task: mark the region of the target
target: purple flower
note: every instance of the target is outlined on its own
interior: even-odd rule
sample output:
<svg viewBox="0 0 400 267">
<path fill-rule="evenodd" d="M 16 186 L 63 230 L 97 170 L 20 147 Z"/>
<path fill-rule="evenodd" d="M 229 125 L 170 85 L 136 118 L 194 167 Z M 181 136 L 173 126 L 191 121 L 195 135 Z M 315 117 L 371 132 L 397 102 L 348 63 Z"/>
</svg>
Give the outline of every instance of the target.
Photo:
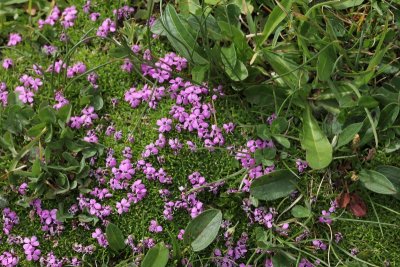
<svg viewBox="0 0 400 267">
<path fill-rule="evenodd" d="M 62 26 L 66 29 L 71 27 L 74 26 L 74 21 L 76 20 L 78 11 L 77 11 L 75 6 L 70 6 L 72 7 L 67 7 L 62 13 L 61 22 Z"/>
<path fill-rule="evenodd" d="M 8 267 L 12 267 L 17 266 L 19 262 L 19 258 L 15 255 L 14 254 L 7 251 L 4 251 L 0 256 L 0 262 L 1 266 Z"/>
<path fill-rule="evenodd" d="M 10 33 L 9 38 L 9 42 L 8 40 L 7 46 L 15 46 L 22 41 L 22 38 L 20 34 L 16 33 Z"/>
<path fill-rule="evenodd" d="M 12 59 L 8 58 L 6 58 L 5 60 L 4 58 L 2 65 L 4 69 L 8 69 L 12 67 L 13 66 L 13 62 Z"/>
<path fill-rule="evenodd" d="M 304 170 L 308 167 L 308 163 L 305 161 L 300 160 L 302 159 L 297 159 L 296 161 L 296 165 L 298 169 L 298 170 L 300 173 L 304 172 Z"/>
<path fill-rule="evenodd" d="M 151 232 L 158 233 L 163 231 L 163 227 L 162 226 L 158 224 L 156 220 L 151 220 L 149 228 L 150 233 Z"/>
<path fill-rule="evenodd" d="M 100 13 L 96 12 L 93 12 L 95 13 L 91 13 L 90 16 L 89 14 L 90 20 L 94 21 L 98 21 L 96 20 L 100 17 Z"/>
<path fill-rule="evenodd" d="M 327 246 L 323 241 L 319 240 L 313 240 L 312 243 L 313 245 L 316 250 L 320 250 L 320 249 L 325 251 L 327 248 Z"/>
<path fill-rule="evenodd" d="M 120 214 L 125 213 L 123 212 L 128 212 L 129 210 L 130 205 L 129 201 L 124 198 L 121 201 L 116 203 L 117 213 Z"/>
<path fill-rule="evenodd" d="M 157 121 L 157 125 L 159 126 L 159 130 L 157 130 L 161 133 L 167 132 L 171 131 L 172 127 L 171 128 L 172 120 L 168 118 L 162 118 L 158 120 Z"/>
</svg>

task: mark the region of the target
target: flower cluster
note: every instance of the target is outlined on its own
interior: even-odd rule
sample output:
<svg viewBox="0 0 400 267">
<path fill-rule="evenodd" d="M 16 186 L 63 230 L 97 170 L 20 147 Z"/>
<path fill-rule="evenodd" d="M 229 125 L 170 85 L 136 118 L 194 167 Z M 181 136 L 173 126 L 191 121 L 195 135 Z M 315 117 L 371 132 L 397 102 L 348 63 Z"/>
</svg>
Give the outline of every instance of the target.
<svg viewBox="0 0 400 267">
<path fill-rule="evenodd" d="M 9 235 L 15 225 L 19 224 L 19 218 L 15 211 L 13 211 L 9 208 L 4 208 L 2 213 L 3 217 L 3 232 L 7 235 Z"/>
<path fill-rule="evenodd" d="M 114 32 L 116 31 L 116 27 L 115 23 L 112 19 L 108 18 L 104 20 L 101 25 L 98 29 L 96 35 L 103 38 L 107 37 L 110 32 Z"/>
<path fill-rule="evenodd" d="M 19 262 L 19 259 L 14 253 L 6 251 L 1 254 L 0 255 L 0 262 L 1 266 L 8 267 L 12 267 L 17 266 Z"/>
<path fill-rule="evenodd" d="M 57 103 L 53 105 L 53 108 L 57 110 L 61 108 L 69 103 L 69 100 L 65 98 L 62 92 L 61 91 L 57 91 L 54 98 Z"/>
<path fill-rule="evenodd" d="M 82 127 L 82 126 L 87 128 L 93 125 L 93 121 L 96 119 L 98 119 L 98 115 L 95 113 L 94 108 L 95 107 L 90 106 L 88 107 L 83 109 L 81 113 L 83 115 L 79 116 L 74 116 L 70 118 L 70 127 L 73 128 L 78 129 Z"/>
<path fill-rule="evenodd" d="M 20 77 L 20 81 L 23 85 L 22 86 L 18 86 L 15 88 L 15 92 L 18 93 L 18 97 L 21 102 L 24 103 L 32 104 L 34 100 L 33 98 L 34 96 L 34 92 L 37 92 L 38 90 L 43 84 L 40 78 L 35 78 L 26 74 L 25 74 Z"/>
<path fill-rule="evenodd" d="M 327 212 L 326 210 L 322 210 L 321 214 L 323 215 L 319 217 L 319 222 L 329 224 L 333 223 L 332 222 L 331 214 L 335 212 L 338 207 L 336 200 L 333 201 L 331 201 L 331 205 Z"/>
<path fill-rule="evenodd" d="M 9 38 L 9 42 L 8 40 L 7 46 L 15 46 L 21 42 L 22 40 L 22 38 L 20 34 L 16 33 L 10 33 Z"/>
<path fill-rule="evenodd" d="M 39 260 L 41 252 L 37 247 L 39 246 L 39 241 L 38 241 L 36 236 L 32 236 L 31 238 L 26 237 L 25 239 L 24 237 L 24 243 L 23 247 L 26 258 L 29 261 L 35 261 Z"/>
<path fill-rule="evenodd" d="M 125 20 L 131 17 L 135 10 L 133 7 L 128 6 L 124 6 L 116 10 L 114 8 L 113 13 L 113 14 L 117 16 L 118 20 L 122 20 L 125 19 Z"/>
<path fill-rule="evenodd" d="M 8 93 L 6 84 L 4 82 L 0 82 L 0 103 L 3 107 L 7 106 L 8 98 Z"/>
<path fill-rule="evenodd" d="M 78 12 L 75 6 L 71 6 L 64 9 L 63 13 L 62 11 L 61 21 L 61 25 L 66 29 L 71 27 L 74 26 L 74 23 L 77 17 L 77 14 Z"/>
<path fill-rule="evenodd" d="M 74 66 L 69 66 L 67 69 L 67 77 L 70 78 L 71 78 L 77 75 L 82 74 L 86 71 L 86 65 L 81 62 L 79 62 L 73 65 Z"/>
<path fill-rule="evenodd" d="M 45 20 L 39 19 L 38 23 L 39 27 L 39 29 L 41 29 L 45 26 L 43 25 L 49 25 L 54 26 L 57 21 L 60 17 L 61 16 L 61 12 L 59 8 L 56 6 L 54 6 L 51 13 L 50 14 Z"/>
<path fill-rule="evenodd" d="M 8 69 L 12 67 L 13 66 L 13 62 L 12 59 L 8 58 L 5 58 L 3 61 L 2 65 L 4 69 Z"/>
</svg>

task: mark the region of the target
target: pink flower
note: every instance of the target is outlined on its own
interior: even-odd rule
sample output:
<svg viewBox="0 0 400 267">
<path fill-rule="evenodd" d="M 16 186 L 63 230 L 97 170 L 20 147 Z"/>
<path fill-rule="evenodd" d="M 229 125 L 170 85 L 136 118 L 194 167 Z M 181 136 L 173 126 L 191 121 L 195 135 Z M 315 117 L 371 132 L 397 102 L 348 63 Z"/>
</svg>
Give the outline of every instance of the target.
<svg viewBox="0 0 400 267">
<path fill-rule="evenodd" d="M 11 33 L 9 36 L 9 40 L 7 46 L 15 46 L 22 41 L 22 38 L 20 34 L 16 33 Z"/>
</svg>

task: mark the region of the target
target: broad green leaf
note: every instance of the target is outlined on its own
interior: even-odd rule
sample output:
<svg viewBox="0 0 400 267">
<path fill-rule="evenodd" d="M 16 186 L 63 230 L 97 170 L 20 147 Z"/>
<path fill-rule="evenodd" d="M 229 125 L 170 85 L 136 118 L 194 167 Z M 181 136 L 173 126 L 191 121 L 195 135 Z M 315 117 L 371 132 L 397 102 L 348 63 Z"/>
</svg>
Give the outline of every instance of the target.
<svg viewBox="0 0 400 267">
<path fill-rule="evenodd" d="M 359 123 L 355 123 L 348 126 L 340 133 L 338 137 L 338 141 L 336 147 L 339 148 L 347 144 L 353 140 L 355 136 L 361 129 L 363 125 L 363 123 L 361 122 Z"/>
<path fill-rule="evenodd" d="M 268 201 L 278 199 L 284 197 L 288 195 L 296 189 L 297 179 L 291 171 L 287 170 L 278 170 L 263 176 L 255 180 L 252 184 L 250 190 L 251 195 L 257 198 L 257 199 L 264 200 Z"/>
<path fill-rule="evenodd" d="M 201 8 L 201 7 L 198 0 L 179 0 L 179 4 L 180 14 L 184 15 L 185 16 L 189 16 L 189 14 L 196 14 L 197 11 L 202 9 Z"/>
<path fill-rule="evenodd" d="M 291 211 L 292 215 L 296 218 L 307 218 L 311 216 L 312 214 L 312 213 L 309 209 L 305 207 L 300 205 L 297 205 L 293 207 Z"/>
<path fill-rule="evenodd" d="M 264 149 L 260 149 L 256 150 L 255 154 L 256 164 L 258 164 L 262 163 L 263 160 L 272 160 L 275 158 L 276 154 L 276 149 L 274 148 L 266 148 Z"/>
<path fill-rule="evenodd" d="M 221 55 L 222 61 L 226 69 L 234 69 L 236 65 L 237 61 L 237 59 L 236 52 L 234 44 L 230 45 L 232 46 L 226 47 L 222 47 L 221 50 Z"/>
<path fill-rule="evenodd" d="M 196 65 L 192 70 L 191 72 L 192 76 L 192 80 L 193 80 L 198 83 L 202 83 L 205 79 L 205 76 L 207 72 L 209 69 L 209 65 Z"/>
<path fill-rule="evenodd" d="M 363 169 L 359 174 L 359 178 L 363 185 L 368 189 L 376 193 L 383 194 L 393 195 L 398 193 L 397 189 L 395 187 L 391 181 L 383 174 L 379 172 L 371 170 L 365 170 Z"/>
<path fill-rule="evenodd" d="M 391 126 L 393 125 L 393 124 L 396 120 L 399 114 L 400 109 L 398 104 L 396 103 L 390 103 L 392 104 L 388 104 L 385 108 L 383 108 L 380 114 L 378 125 L 379 128 L 383 130 L 385 130 Z"/>
<path fill-rule="evenodd" d="M 365 108 L 374 108 L 378 106 L 379 104 L 379 102 L 372 97 L 371 96 L 363 95 L 358 100 L 358 105 Z"/>
<path fill-rule="evenodd" d="M 62 122 L 63 122 L 67 123 L 69 120 L 71 116 L 72 111 L 72 107 L 71 104 L 68 104 L 62 107 L 58 110 L 58 116 Z"/>
<path fill-rule="evenodd" d="M 280 251 L 276 253 L 275 254 L 272 258 L 273 267 L 286 267 L 291 266 L 292 262 L 293 264 L 292 260 L 289 259 L 288 256 L 281 251 Z"/>
<path fill-rule="evenodd" d="M 93 106 L 96 111 L 101 110 L 104 104 L 103 98 L 99 95 L 97 95 L 93 97 L 91 101 L 91 106 Z"/>
<path fill-rule="evenodd" d="M 265 58 L 278 75 L 279 75 L 286 85 L 293 89 L 299 87 L 299 85 L 307 83 L 308 79 L 308 73 L 300 69 L 298 64 L 275 53 L 264 49 L 264 54 Z"/>
<path fill-rule="evenodd" d="M 230 78 L 234 81 L 241 81 L 247 78 L 248 76 L 248 71 L 246 67 L 241 61 L 237 61 L 236 65 L 234 69 L 226 68 L 226 72 Z"/>
<path fill-rule="evenodd" d="M 399 199 L 400 199 L 400 168 L 392 166 L 387 166 L 381 165 L 376 168 L 376 171 L 382 174 L 393 184 L 397 191 L 397 194 L 395 195 L 394 196 Z"/>
<path fill-rule="evenodd" d="M 163 267 L 167 265 L 169 257 L 169 251 L 164 244 L 165 243 L 158 243 L 147 252 L 141 264 L 141 267 Z"/>
<path fill-rule="evenodd" d="M 363 0 L 342 0 L 335 3 L 331 3 L 330 6 L 337 10 L 347 9 L 350 8 L 355 7 L 360 5 L 365 1 Z"/>
<path fill-rule="evenodd" d="M 330 45 L 324 49 L 318 56 L 317 66 L 317 70 L 318 78 L 322 81 L 327 81 L 331 76 L 334 70 L 336 58 L 337 58 L 333 45 Z"/>
<path fill-rule="evenodd" d="M 45 107 L 41 109 L 40 109 L 39 113 L 39 117 L 42 122 L 49 123 L 54 123 L 56 122 L 56 118 L 55 111 L 54 109 L 48 106 Z"/>
<path fill-rule="evenodd" d="M 276 141 L 284 147 L 286 148 L 290 148 L 290 143 L 289 139 L 286 138 L 286 137 L 279 135 L 274 135 L 272 136 L 275 140 Z"/>
<path fill-rule="evenodd" d="M 272 121 L 270 128 L 271 128 L 271 133 L 274 134 L 280 134 L 286 130 L 288 126 L 288 123 L 286 119 L 282 117 L 279 117 Z"/>
<path fill-rule="evenodd" d="M 192 220 L 187 226 L 185 230 L 184 236 L 184 240 L 185 244 L 190 244 L 194 251 L 200 251 L 206 248 L 213 242 L 217 235 L 220 228 L 221 223 L 222 219 L 222 211 L 215 209 L 210 209 L 205 211 Z"/>
<path fill-rule="evenodd" d="M 170 3 L 166 7 L 161 20 L 163 26 L 170 44 L 184 57 L 196 64 L 204 65 L 208 63 L 207 59 L 204 58 L 201 54 L 203 53 L 200 47 L 192 34 L 188 30 L 186 26 L 179 16 L 174 8 Z"/>
<path fill-rule="evenodd" d="M 126 245 L 125 246 L 124 237 L 122 231 L 114 224 L 113 223 L 109 223 L 107 226 L 106 231 L 106 237 L 110 247 L 112 249 L 115 251 L 119 251 L 124 249 Z"/>
<path fill-rule="evenodd" d="M 317 122 L 311 113 L 310 107 L 307 107 L 303 115 L 303 134 L 301 142 L 302 146 L 306 151 L 306 159 L 310 167 L 314 169 L 322 169 L 326 167 L 331 163 L 332 159 L 332 147 L 327 138 L 320 128 Z"/>
<path fill-rule="evenodd" d="M 261 44 L 262 45 L 275 30 L 280 23 L 287 17 L 293 2 L 293 0 L 282 0 L 284 1 L 280 1 L 280 5 L 276 5 L 269 16 L 265 25 L 263 30 L 259 44 Z M 283 6 L 284 10 L 281 10 Z"/>
<path fill-rule="evenodd" d="M 46 123 L 42 122 L 44 123 L 39 123 L 33 126 L 30 129 L 29 128 L 27 132 L 28 136 L 33 137 L 35 137 L 41 133 L 46 126 Z"/>
<path fill-rule="evenodd" d="M 221 34 L 221 30 L 216 20 L 211 14 L 207 14 L 205 18 L 203 15 L 191 15 L 188 19 L 188 24 L 192 27 L 194 31 L 198 32 L 202 32 L 202 34 L 206 34 L 208 36 L 204 36 L 204 38 L 209 38 L 215 40 L 221 40 L 226 37 Z"/>
</svg>

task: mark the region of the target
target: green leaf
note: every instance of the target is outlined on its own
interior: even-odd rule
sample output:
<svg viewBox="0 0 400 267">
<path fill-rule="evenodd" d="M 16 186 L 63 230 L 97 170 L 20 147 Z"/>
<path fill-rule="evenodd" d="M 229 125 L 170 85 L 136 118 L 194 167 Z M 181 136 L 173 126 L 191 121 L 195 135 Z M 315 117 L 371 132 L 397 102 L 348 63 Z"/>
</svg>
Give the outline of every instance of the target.
<svg viewBox="0 0 400 267">
<path fill-rule="evenodd" d="M 276 141 L 284 147 L 288 149 L 289 147 L 290 149 L 290 142 L 286 137 L 278 135 L 274 135 L 272 136 L 275 140 Z"/>
<path fill-rule="evenodd" d="M 255 155 L 256 163 L 257 165 L 263 162 L 263 160 L 272 160 L 275 158 L 276 154 L 276 149 L 274 148 L 266 148 L 264 149 L 260 149 L 256 150 Z"/>
<path fill-rule="evenodd" d="M 374 108 L 378 106 L 379 104 L 379 102 L 372 97 L 370 96 L 362 95 L 358 100 L 358 105 L 365 108 Z"/>
<path fill-rule="evenodd" d="M 71 104 L 68 104 L 62 107 L 58 110 L 58 116 L 61 121 L 65 123 L 67 123 L 69 120 L 71 116 L 72 111 L 72 107 Z"/>
<path fill-rule="evenodd" d="M 286 85 L 293 89 L 297 88 L 301 84 L 307 83 L 308 79 L 308 74 L 305 70 L 300 69 L 298 64 L 275 53 L 264 49 L 264 55 L 266 59 L 274 70 L 279 75 Z"/>
<path fill-rule="evenodd" d="M 0 209 L 2 209 L 8 206 L 8 200 L 2 195 L 0 195 Z"/>
<path fill-rule="evenodd" d="M 340 133 L 338 137 L 338 141 L 336 147 L 339 148 L 347 144 L 353 140 L 355 136 L 361 129 L 363 125 L 363 124 L 361 121 L 360 123 L 356 123 L 349 125 Z"/>
<path fill-rule="evenodd" d="M 332 147 L 327 138 L 320 128 L 317 122 L 311 113 L 311 109 L 307 106 L 306 110 L 304 111 L 303 118 L 303 134 L 301 142 L 302 146 L 306 151 L 306 159 L 310 167 L 314 169 L 322 169 L 326 167 L 331 163 L 332 159 Z"/>
<path fill-rule="evenodd" d="M 281 251 L 278 251 L 272 258 L 272 262 L 274 267 L 286 267 L 291 266 L 292 262 L 288 257 L 288 256 Z"/>
<path fill-rule="evenodd" d="M 248 76 L 248 72 L 246 66 L 240 61 L 237 58 L 236 52 L 234 43 L 230 45 L 232 46 L 221 48 L 221 56 L 223 64 L 225 68 L 225 71 L 232 80 L 236 81 L 240 81 L 246 79 Z"/>
<path fill-rule="evenodd" d="M 359 178 L 362 183 L 365 187 L 371 191 L 376 192 L 374 193 L 393 195 L 399 193 L 393 184 L 386 176 L 379 172 L 371 170 L 365 170 L 363 169 L 359 174 Z"/>
<path fill-rule="evenodd" d="M 199 215 L 188 224 L 185 230 L 184 236 L 184 240 L 185 244 L 190 244 L 194 251 L 200 251 L 206 248 L 213 242 L 217 235 L 220 228 L 221 223 L 222 219 L 222 211 L 215 209 L 210 209 L 205 211 Z"/>
<path fill-rule="evenodd" d="M 101 110 L 104 104 L 103 98 L 99 95 L 97 95 L 93 97 L 91 101 L 91 105 L 93 106 L 96 111 Z"/>
<path fill-rule="evenodd" d="M 111 223 L 110 222 L 107 226 L 106 231 L 106 237 L 110 247 L 112 249 L 115 251 L 119 251 L 124 249 L 126 245 L 125 245 L 124 241 L 124 237 L 122 232 L 115 224 Z"/>
<path fill-rule="evenodd" d="M 268 18 L 263 30 L 259 44 L 260 42 L 261 46 L 275 30 L 280 23 L 288 16 L 287 12 L 289 12 L 293 2 L 295 1 L 291 0 L 282 0 L 284 1 L 280 1 L 280 2 L 281 6 L 278 5 L 275 6 Z M 281 5 L 285 9 L 283 10 L 282 11 Z"/>
<path fill-rule="evenodd" d="M 399 199 L 400 199 L 400 168 L 392 166 L 388 166 L 383 165 L 376 167 L 376 171 L 382 174 L 393 184 L 397 191 L 397 194 L 394 196 Z"/>
<path fill-rule="evenodd" d="M 54 109 L 48 106 L 45 107 L 41 109 L 40 109 L 39 113 L 39 117 L 42 122 L 49 123 L 54 123 L 56 122 L 56 118 L 55 111 Z"/>
<path fill-rule="evenodd" d="M 207 72 L 209 69 L 209 65 L 196 65 L 192 70 L 191 75 L 192 73 L 192 78 L 195 82 L 200 83 L 201 83 L 205 80 L 205 76 Z"/>
<path fill-rule="evenodd" d="M 166 7 L 161 20 L 168 39 L 173 47 L 177 50 L 179 54 L 196 64 L 205 65 L 209 61 L 202 56 L 203 52 L 201 48 L 195 39 L 188 30 L 188 29 L 177 13 L 172 4 L 168 4 Z"/>
<path fill-rule="evenodd" d="M 399 114 L 400 109 L 398 104 L 396 103 L 391 103 L 386 106 L 386 107 L 382 109 L 379 119 L 378 127 L 383 130 L 385 130 L 393 125 L 393 124 L 396 120 Z"/>
<path fill-rule="evenodd" d="M 33 137 L 35 137 L 41 133 L 46 126 L 46 123 L 42 122 L 44 123 L 39 123 L 33 126 L 30 129 L 29 128 L 27 132 L 28 136 Z"/>
<path fill-rule="evenodd" d="M 165 243 L 158 243 L 147 252 L 142 262 L 141 267 L 163 267 L 167 265 L 169 257 L 169 251 L 164 244 Z"/>
<path fill-rule="evenodd" d="M 324 49 L 318 56 L 317 66 L 317 70 L 318 78 L 322 81 L 326 81 L 330 78 L 335 66 L 336 56 L 337 58 L 333 45 L 330 45 Z"/>
<path fill-rule="evenodd" d="M 286 119 L 282 117 L 279 117 L 274 120 L 273 121 L 270 127 L 271 129 L 271 133 L 274 134 L 279 134 L 283 132 L 287 129 L 288 125 L 288 123 Z"/>
<path fill-rule="evenodd" d="M 251 195 L 259 199 L 268 201 L 278 199 L 284 197 L 288 195 L 296 189 L 297 179 L 291 171 L 287 170 L 278 170 L 263 176 L 254 181 L 251 186 L 250 191 Z"/>
<path fill-rule="evenodd" d="M 179 4 L 180 14 L 184 15 L 185 16 L 189 16 L 189 14 L 196 14 L 197 11 L 202 9 L 201 8 L 201 7 L 198 0 L 179 0 Z"/>
<path fill-rule="evenodd" d="M 292 215 L 296 218 L 307 218 L 311 216 L 312 214 L 312 213 L 309 209 L 305 207 L 300 205 L 297 205 L 293 207 L 291 211 Z"/>
<path fill-rule="evenodd" d="M 342 0 L 335 3 L 331 3 L 330 6 L 337 10 L 347 9 L 350 8 L 355 7 L 360 5 L 365 1 L 363 0 Z"/>
</svg>

